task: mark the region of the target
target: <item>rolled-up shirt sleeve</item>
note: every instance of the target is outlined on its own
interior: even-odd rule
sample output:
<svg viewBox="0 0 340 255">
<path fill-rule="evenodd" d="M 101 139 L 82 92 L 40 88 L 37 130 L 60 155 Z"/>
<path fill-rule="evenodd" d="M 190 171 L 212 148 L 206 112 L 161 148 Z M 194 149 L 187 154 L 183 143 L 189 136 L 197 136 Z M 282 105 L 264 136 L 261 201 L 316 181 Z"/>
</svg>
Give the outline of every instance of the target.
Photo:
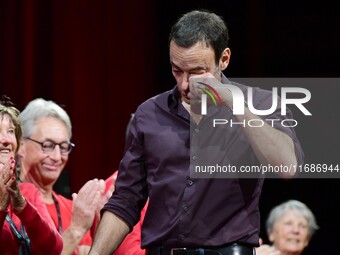
<svg viewBox="0 0 340 255">
<path fill-rule="evenodd" d="M 140 213 L 146 202 L 148 196 L 146 180 L 145 157 L 143 142 L 143 134 L 139 130 L 139 111 L 137 110 L 135 117 L 131 123 L 128 137 L 125 148 L 124 156 L 120 163 L 118 175 L 116 183 L 115 191 L 107 203 L 103 208 L 101 212 L 108 211 L 112 212 L 126 222 L 132 231 L 133 226 L 139 221 Z"/>
</svg>

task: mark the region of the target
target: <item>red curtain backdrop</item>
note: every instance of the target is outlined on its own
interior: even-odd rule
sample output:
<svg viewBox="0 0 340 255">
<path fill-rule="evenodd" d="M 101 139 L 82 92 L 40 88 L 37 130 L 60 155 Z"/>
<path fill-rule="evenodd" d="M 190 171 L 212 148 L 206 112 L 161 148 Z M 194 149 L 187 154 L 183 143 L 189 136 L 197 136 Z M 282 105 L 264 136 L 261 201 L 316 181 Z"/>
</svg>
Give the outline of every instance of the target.
<svg viewBox="0 0 340 255">
<path fill-rule="evenodd" d="M 232 56 L 226 74 L 229 78 L 238 77 L 339 77 L 339 64 L 340 20 L 336 1 L 276 1 L 168 0 L 125 1 L 111 0 L 0 0 L 0 95 L 7 94 L 21 110 L 32 98 L 41 97 L 62 104 L 70 115 L 73 123 L 73 141 L 76 145 L 65 171 L 70 181 L 71 192 L 76 192 L 88 180 L 94 178 L 106 178 L 117 168 L 123 152 L 125 131 L 130 115 L 141 102 L 157 93 L 171 88 L 174 84 L 169 63 L 167 41 L 170 27 L 180 14 L 196 8 L 205 8 L 213 10 L 226 18 L 230 31 L 230 45 Z M 338 254 L 338 232 L 339 178 L 327 179 L 266 180 L 260 201 L 262 236 L 266 240 L 264 223 L 270 209 L 275 205 L 292 198 L 300 200 L 307 204 L 316 215 L 320 228 L 304 254 Z M 296 131 L 305 153 L 307 163 L 339 163 L 339 94 L 336 87 L 330 88 L 322 84 L 313 90 L 311 102 L 308 107 L 314 115 L 307 120 L 299 122 Z M 62 185 L 68 185 L 67 179 Z"/>
<path fill-rule="evenodd" d="M 155 86 L 153 75 L 155 53 L 154 26 L 152 5 L 142 1 L 136 1 L 132 3 L 127 1 L 56 1 L 15 1 L 9 0 L 0 2 L 0 31 L 1 35 L 0 46 L 0 95 L 8 95 L 21 111 L 31 99 L 41 97 L 54 101 L 64 106 L 71 118 L 73 125 L 73 141 L 76 145 L 75 150 L 71 153 L 66 170 L 70 177 L 71 191 L 75 192 L 88 180 L 95 177 L 106 178 L 117 168 L 123 152 L 125 131 L 130 115 L 140 103 L 151 96 Z"/>
</svg>

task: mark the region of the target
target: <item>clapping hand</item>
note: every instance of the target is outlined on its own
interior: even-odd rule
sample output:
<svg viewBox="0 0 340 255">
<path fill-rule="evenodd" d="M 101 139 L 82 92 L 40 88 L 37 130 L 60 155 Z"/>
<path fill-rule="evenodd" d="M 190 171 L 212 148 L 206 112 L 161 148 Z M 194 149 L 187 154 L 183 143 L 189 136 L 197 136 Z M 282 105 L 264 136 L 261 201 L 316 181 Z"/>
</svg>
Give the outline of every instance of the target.
<svg viewBox="0 0 340 255">
<path fill-rule="evenodd" d="M 0 210 L 6 210 L 11 202 L 13 209 L 19 212 L 25 207 L 26 203 L 25 199 L 21 193 L 18 183 L 16 179 L 15 170 L 15 160 L 11 154 L 5 155 L 7 154 L 0 154 Z"/>
<path fill-rule="evenodd" d="M 94 221 L 97 209 L 98 203 L 102 195 L 104 186 L 103 185 L 103 180 L 94 179 L 89 181 L 79 190 L 78 194 L 72 194 L 73 202 L 71 225 L 76 229 L 80 231 L 84 234 L 90 229 Z"/>
<path fill-rule="evenodd" d="M 279 251 L 273 246 L 268 245 L 264 244 L 263 243 L 262 239 L 259 240 L 260 246 L 261 247 L 256 248 L 256 254 L 259 255 L 281 255 L 281 252 Z"/>
</svg>

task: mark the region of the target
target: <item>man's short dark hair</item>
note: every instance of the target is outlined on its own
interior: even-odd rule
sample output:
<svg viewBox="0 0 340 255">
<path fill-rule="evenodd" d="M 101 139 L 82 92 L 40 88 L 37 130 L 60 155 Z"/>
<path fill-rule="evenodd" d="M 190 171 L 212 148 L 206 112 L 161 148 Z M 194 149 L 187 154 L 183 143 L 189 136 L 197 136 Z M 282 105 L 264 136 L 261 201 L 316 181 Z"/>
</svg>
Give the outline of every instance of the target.
<svg viewBox="0 0 340 255">
<path fill-rule="evenodd" d="M 227 27 L 223 19 L 219 16 L 209 11 L 205 10 L 196 10 L 185 14 L 179 18 L 177 22 L 173 26 L 170 33 L 169 40 L 169 46 L 172 40 L 178 46 L 186 48 L 190 48 L 198 42 L 206 43 L 207 47 L 211 47 L 215 54 L 215 61 L 217 65 L 221 55 L 224 49 L 228 47 L 229 36 Z"/>
</svg>

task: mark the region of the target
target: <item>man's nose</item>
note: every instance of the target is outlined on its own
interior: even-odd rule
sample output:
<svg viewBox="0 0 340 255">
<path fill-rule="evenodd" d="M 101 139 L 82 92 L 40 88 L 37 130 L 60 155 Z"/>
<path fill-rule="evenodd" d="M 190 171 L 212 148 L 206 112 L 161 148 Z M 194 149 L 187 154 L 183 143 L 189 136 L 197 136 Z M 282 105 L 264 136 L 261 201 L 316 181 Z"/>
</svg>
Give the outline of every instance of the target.
<svg viewBox="0 0 340 255">
<path fill-rule="evenodd" d="M 57 143 L 53 150 L 49 153 L 50 157 L 56 159 L 60 159 L 62 155 L 61 152 L 60 147 Z"/>
<path fill-rule="evenodd" d="M 189 90 L 189 88 L 190 80 L 189 82 L 190 75 L 186 74 L 184 74 L 181 82 L 181 87 L 183 91 L 185 91 Z"/>
</svg>

